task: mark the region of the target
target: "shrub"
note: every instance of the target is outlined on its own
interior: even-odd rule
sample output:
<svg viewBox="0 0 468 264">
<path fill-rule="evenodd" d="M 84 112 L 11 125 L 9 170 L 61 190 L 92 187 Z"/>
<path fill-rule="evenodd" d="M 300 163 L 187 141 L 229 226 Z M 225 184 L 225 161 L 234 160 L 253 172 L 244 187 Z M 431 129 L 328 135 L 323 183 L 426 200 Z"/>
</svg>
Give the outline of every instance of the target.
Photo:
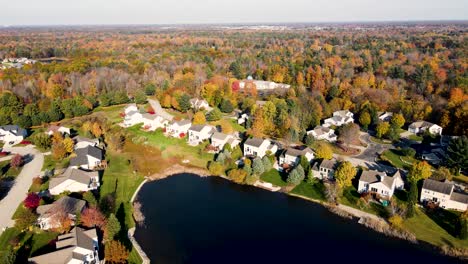
<svg viewBox="0 0 468 264">
<path fill-rule="evenodd" d="M 387 220 L 390 222 L 391 226 L 397 229 L 401 229 L 403 225 L 403 218 L 399 215 L 396 214 L 392 216 Z"/>
<path fill-rule="evenodd" d="M 23 158 L 20 154 L 16 154 L 15 157 L 14 155 L 10 162 L 10 166 L 14 168 L 17 168 L 22 166 L 23 164 Z"/>
<path fill-rule="evenodd" d="M 304 176 L 300 174 L 300 173 L 297 169 L 293 169 L 289 174 L 287 180 L 288 183 L 296 185 L 301 183 L 304 179 Z"/>
<path fill-rule="evenodd" d="M 216 175 L 216 176 L 225 174 L 224 173 L 224 166 L 219 162 L 210 162 L 209 166 L 209 170 L 212 175 Z"/>
<path fill-rule="evenodd" d="M 245 171 L 241 169 L 234 169 L 229 171 L 228 176 L 230 179 L 237 183 L 243 183 L 247 175 L 246 171 Z"/>
<path fill-rule="evenodd" d="M 253 169 L 253 174 L 261 175 L 265 170 L 262 160 L 258 157 L 253 160 L 252 170 Z"/>
<path fill-rule="evenodd" d="M 24 205 L 25 207 L 30 209 L 34 209 L 39 206 L 41 198 L 35 193 L 28 193 L 28 194 L 25 200 L 24 201 Z"/>
</svg>

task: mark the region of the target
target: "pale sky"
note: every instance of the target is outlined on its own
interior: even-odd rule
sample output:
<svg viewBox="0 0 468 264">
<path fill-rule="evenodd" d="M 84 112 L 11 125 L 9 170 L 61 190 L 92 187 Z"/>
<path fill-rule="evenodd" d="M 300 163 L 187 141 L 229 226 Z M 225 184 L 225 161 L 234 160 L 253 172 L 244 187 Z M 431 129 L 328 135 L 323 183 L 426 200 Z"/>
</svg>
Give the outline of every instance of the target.
<svg viewBox="0 0 468 264">
<path fill-rule="evenodd" d="M 468 0 L 0 0 L 0 25 L 72 25 L 95 24 L 171 24 L 190 23 L 194 24 L 203 23 L 257 23 L 280 22 L 341 22 L 364 21 L 396 21 L 419 20 L 468 20 Z"/>
</svg>

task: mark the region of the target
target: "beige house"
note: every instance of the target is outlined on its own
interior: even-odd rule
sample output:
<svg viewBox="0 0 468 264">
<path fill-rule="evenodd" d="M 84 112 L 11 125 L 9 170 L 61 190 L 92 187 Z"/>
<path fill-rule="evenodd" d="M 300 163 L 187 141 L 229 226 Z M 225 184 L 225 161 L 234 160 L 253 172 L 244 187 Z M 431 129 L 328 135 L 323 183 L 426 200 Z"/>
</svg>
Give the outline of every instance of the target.
<svg viewBox="0 0 468 264">
<path fill-rule="evenodd" d="M 330 118 L 325 119 L 324 122 L 323 126 L 326 127 L 334 126 L 338 127 L 349 123 L 353 123 L 354 122 L 353 113 L 348 110 L 340 110 L 342 111 L 338 111 L 334 112 L 332 117 Z"/>
<path fill-rule="evenodd" d="M 268 153 L 275 154 L 279 147 L 268 139 L 252 138 L 250 138 L 245 141 L 243 149 L 244 149 L 244 156 L 247 157 L 258 157 L 262 158 Z"/>
<path fill-rule="evenodd" d="M 95 147 L 99 145 L 99 140 L 97 139 L 92 139 L 80 136 L 76 136 L 72 138 L 75 144 L 74 147 L 75 151 L 76 150 L 88 147 L 88 146 Z"/>
<path fill-rule="evenodd" d="M 57 195 L 61 193 L 66 191 L 71 192 L 84 192 L 97 189 L 100 186 L 99 175 L 97 171 L 86 171 L 70 167 L 69 166 L 63 174 L 58 177 L 51 178 L 49 185 L 49 192 L 53 195 Z"/>
<path fill-rule="evenodd" d="M 303 156 L 310 162 L 313 158 L 314 160 L 314 153 L 310 148 L 306 147 L 298 148 L 293 148 L 291 147 L 287 149 L 280 155 L 279 160 L 279 165 L 282 166 L 286 166 L 293 167 L 299 164 L 301 156 Z"/>
<path fill-rule="evenodd" d="M 334 130 L 328 127 L 320 126 L 316 126 L 313 130 L 307 131 L 307 135 L 311 135 L 317 140 L 326 140 L 330 142 L 335 142 L 337 141 L 337 137 Z"/>
<path fill-rule="evenodd" d="M 189 144 L 194 146 L 199 144 L 206 140 L 210 139 L 212 135 L 216 132 L 216 128 L 214 126 L 208 125 L 193 125 L 189 128 L 188 133 L 188 142 Z"/>
<path fill-rule="evenodd" d="M 70 135 L 71 133 L 71 132 L 70 128 L 69 128 L 62 126 L 50 125 L 45 133 L 50 136 L 54 134 L 52 133 L 58 132 L 62 134 L 63 135 L 68 134 L 66 135 Z"/>
<path fill-rule="evenodd" d="M 453 184 L 448 182 L 441 182 L 430 179 L 425 179 L 423 185 L 420 197 L 420 202 L 425 204 L 428 203 L 433 203 L 437 204 L 440 208 L 462 211 L 466 211 L 468 204 L 468 195 L 463 193 L 455 192 L 454 189 L 455 188 Z"/>
<path fill-rule="evenodd" d="M 413 123 L 408 127 L 408 131 L 415 134 L 419 134 L 424 132 L 427 131 L 431 134 L 434 135 L 441 135 L 442 133 L 442 127 L 441 127 L 438 125 L 425 121 L 417 121 Z"/>
<path fill-rule="evenodd" d="M 182 120 L 180 121 L 176 121 L 172 122 L 169 126 L 166 127 L 166 135 L 174 137 L 179 138 L 183 137 L 188 134 L 188 131 L 189 129 L 192 125 L 190 121 L 188 120 Z"/>
<path fill-rule="evenodd" d="M 93 170 L 98 168 L 102 165 L 104 157 L 103 150 L 97 147 L 92 146 L 88 146 L 84 148 L 76 149 L 75 152 L 76 156 L 70 159 L 70 166 L 76 168 L 80 168 L 88 170 Z"/>
<path fill-rule="evenodd" d="M 220 132 L 215 132 L 211 137 L 211 145 L 217 149 L 219 152 L 223 149 L 226 144 L 228 144 L 233 148 L 239 145 L 240 141 L 236 136 L 222 133 Z"/>
<path fill-rule="evenodd" d="M 3 126 L 0 126 L 0 141 L 2 141 L 7 144 L 11 142 L 14 144 L 20 143 L 27 135 L 27 131 L 24 129 L 16 125 L 7 125 Z"/>
<path fill-rule="evenodd" d="M 52 204 L 42 205 L 37 207 L 36 211 L 39 216 L 37 222 L 41 229 L 46 230 L 59 227 L 59 223 L 57 223 L 54 219 L 56 216 L 56 214 L 65 213 L 72 222 L 73 226 L 76 219 L 76 215 L 81 213 L 85 209 L 86 201 L 67 196 L 63 196 Z"/>
<path fill-rule="evenodd" d="M 400 190 L 404 189 L 404 183 L 399 170 L 395 174 L 390 176 L 383 172 L 372 170 L 367 171 L 363 171 L 360 177 L 358 187 L 358 193 L 374 193 L 386 198 L 391 198 L 393 195 L 395 190 Z"/>
<path fill-rule="evenodd" d="M 39 264 L 85 264 L 100 263 L 99 256 L 99 242 L 96 230 L 95 228 L 88 230 L 83 229 L 79 227 L 75 227 L 70 232 L 70 233 L 58 236 L 56 243 L 56 250 L 52 252 L 36 256 L 28 259 L 28 263 Z"/>
<path fill-rule="evenodd" d="M 333 180 L 335 171 L 338 165 L 338 163 L 336 159 L 328 160 L 324 159 L 319 165 L 317 161 L 313 166 L 312 169 L 312 173 L 313 177 L 323 180 Z"/>
</svg>

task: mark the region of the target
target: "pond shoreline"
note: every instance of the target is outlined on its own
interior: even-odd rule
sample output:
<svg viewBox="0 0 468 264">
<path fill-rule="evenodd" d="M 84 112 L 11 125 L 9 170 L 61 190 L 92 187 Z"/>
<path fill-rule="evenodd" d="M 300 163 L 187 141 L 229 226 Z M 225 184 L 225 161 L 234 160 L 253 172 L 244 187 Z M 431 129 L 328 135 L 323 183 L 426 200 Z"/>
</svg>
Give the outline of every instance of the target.
<svg viewBox="0 0 468 264">
<path fill-rule="evenodd" d="M 341 204 L 337 206 L 324 201 L 313 199 L 304 196 L 285 192 L 281 192 L 287 195 L 309 201 L 324 206 L 330 212 L 345 218 L 356 220 L 362 225 L 379 233 L 385 234 L 386 236 L 393 237 L 411 242 L 412 243 L 426 245 L 437 250 L 442 255 L 453 257 L 463 260 L 468 260 L 468 252 L 463 252 L 463 249 L 451 248 L 444 246 L 437 246 L 418 239 L 411 233 L 404 231 L 402 232 L 391 227 L 386 220 L 378 216 L 367 213 Z M 160 172 L 147 177 L 140 185 L 135 192 L 132 198 L 132 206 L 135 199 L 142 186 L 149 181 L 155 181 L 182 174 L 192 174 L 203 178 L 206 177 L 219 177 L 235 183 L 225 176 L 220 176 L 212 175 L 208 170 L 196 167 L 192 167 L 176 164 Z M 251 186 L 262 189 L 267 190 L 267 189 L 252 185 Z M 146 258 L 146 254 L 143 251 L 143 253 Z"/>
</svg>

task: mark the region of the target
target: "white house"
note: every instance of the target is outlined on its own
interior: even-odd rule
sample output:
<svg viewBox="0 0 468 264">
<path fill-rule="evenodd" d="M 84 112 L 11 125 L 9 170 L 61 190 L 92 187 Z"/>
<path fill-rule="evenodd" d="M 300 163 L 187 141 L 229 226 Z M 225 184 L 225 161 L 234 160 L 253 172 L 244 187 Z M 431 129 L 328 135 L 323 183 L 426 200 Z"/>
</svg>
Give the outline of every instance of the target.
<svg viewBox="0 0 468 264">
<path fill-rule="evenodd" d="M 219 132 L 214 132 L 212 136 L 211 137 L 211 145 L 217 149 L 219 152 L 223 149 L 226 144 L 228 144 L 233 148 L 239 145 L 240 141 L 238 138 L 232 135 L 226 134 Z"/>
<path fill-rule="evenodd" d="M 435 124 L 425 121 L 417 121 L 409 125 L 408 131 L 415 134 L 424 133 L 422 132 L 427 131 L 433 135 L 441 135 L 442 133 L 442 127 L 439 126 Z"/>
<path fill-rule="evenodd" d="M 134 104 L 130 104 L 125 107 L 124 111 L 125 115 L 127 115 L 131 112 L 138 112 L 139 110 L 136 104 L 132 103 Z"/>
<path fill-rule="evenodd" d="M 57 222 L 56 218 L 58 218 L 57 214 L 64 214 L 72 221 L 72 225 L 75 225 L 76 215 L 81 213 L 85 209 L 86 201 L 67 196 L 64 196 L 59 199 L 51 204 L 41 205 L 37 207 L 36 211 L 39 216 L 37 222 L 41 229 L 46 230 L 60 227 L 60 222 Z"/>
<path fill-rule="evenodd" d="M 45 133 L 50 136 L 54 134 L 55 132 L 59 132 L 60 134 L 65 135 L 65 134 L 70 135 L 71 133 L 71 132 L 70 128 L 69 128 L 62 126 L 50 125 Z"/>
<path fill-rule="evenodd" d="M 213 109 L 209 106 L 209 105 L 207 101 L 203 99 L 193 98 L 189 100 L 192 108 L 196 110 L 200 110 L 203 109 L 209 111 Z"/>
<path fill-rule="evenodd" d="M 323 126 L 325 127 L 336 126 L 341 126 L 349 123 L 353 123 L 354 122 L 353 113 L 352 113 L 348 110 L 340 110 L 342 111 L 337 111 L 333 113 L 333 117 L 325 119 L 324 122 Z"/>
<path fill-rule="evenodd" d="M 76 150 L 88 147 L 88 146 L 95 147 L 99 145 L 99 139 L 91 139 L 84 137 L 80 136 L 76 136 L 72 138 L 75 144 L 74 147 L 75 151 Z"/>
<path fill-rule="evenodd" d="M 71 167 L 80 168 L 91 170 L 102 165 L 103 157 L 103 150 L 99 148 L 91 146 L 89 146 L 85 148 L 76 149 L 75 152 L 76 156 L 70 159 L 70 165 Z"/>
<path fill-rule="evenodd" d="M 142 114 L 143 125 L 144 129 L 150 131 L 154 131 L 159 128 L 163 128 L 167 126 L 169 122 L 169 121 L 165 119 L 162 116 L 155 114 L 144 113 L 146 114 Z"/>
<path fill-rule="evenodd" d="M 435 203 L 440 207 L 445 209 L 449 209 L 463 211 L 467 211 L 468 201 L 468 195 L 454 191 L 454 184 L 447 182 L 441 182 L 430 179 L 425 179 L 423 185 L 420 197 L 420 202 L 425 204 L 428 203 Z"/>
<path fill-rule="evenodd" d="M 74 227 L 69 233 L 58 236 L 55 243 L 56 247 L 56 250 L 52 252 L 36 256 L 28 259 L 28 263 L 39 264 L 62 264 L 66 263 L 71 264 L 85 264 L 100 263 L 98 252 L 99 252 L 99 241 L 96 230 L 95 228 L 88 230 L 83 229 L 79 227 Z"/>
<path fill-rule="evenodd" d="M 393 116 L 393 113 L 391 112 L 378 112 L 378 117 L 380 121 L 385 122 L 390 122 Z"/>
<path fill-rule="evenodd" d="M 216 132 L 216 128 L 210 125 L 193 125 L 189 128 L 188 133 L 188 143 L 191 145 L 197 145 L 201 143 L 202 141 L 210 139 L 212 135 Z"/>
<path fill-rule="evenodd" d="M 143 114 L 138 111 L 131 111 L 127 113 L 124 118 L 123 125 L 125 127 L 130 127 L 139 124 L 144 123 L 144 121 Z"/>
<path fill-rule="evenodd" d="M 336 159 L 328 160 L 324 159 L 319 165 L 317 161 L 313 166 L 312 169 L 312 173 L 313 177 L 323 180 L 333 180 L 335 171 L 338 165 L 338 163 Z"/>
<path fill-rule="evenodd" d="M 97 189 L 100 184 L 98 171 L 85 171 L 70 167 L 69 166 L 63 174 L 57 177 L 51 178 L 49 185 L 49 192 L 53 195 L 57 195 L 61 193 L 66 191 L 73 192 L 84 192 Z"/>
<path fill-rule="evenodd" d="M 188 131 L 189 129 L 192 125 L 190 121 L 188 120 L 182 120 L 180 121 L 176 121 L 172 122 L 169 126 L 166 127 L 166 134 L 173 137 L 179 138 L 183 137 L 188 134 Z"/>
<path fill-rule="evenodd" d="M 317 140 L 326 140 L 330 142 L 335 142 L 337 141 L 337 137 L 334 130 L 328 127 L 320 126 L 316 126 L 313 130 L 307 131 L 307 135 L 311 135 Z"/>
<path fill-rule="evenodd" d="M 276 153 L 279 147 L 268 139 L 252 138 L 250 138 L 245 141 L 244 146 L 244 156 L 247 157 L 258 157 L 263 158 L 268 152 L 272 154 Z"/>
<path fill-rule="evenodd" d="M 245 85 L 251 83 L 255 85 L 256 90 L 260 90 L 258 91 L 265 90 L 284 89 L 289 89 L 291 85 L 280 83 L 276 83 L 271 81 L 255 80 L 251 77 L 253 76 L 248 76 L 247 79 L 239 82 L 239 89 L 243 89 L 247 86 Z"/>
<path fill-rule="evenodd" d="M 295 148 L 290 147 L 284 151 L 283 152 L 280 156 L 279 159 L 279 165 L 285 167 L 283 166 L 293 167 L 299 164 L 301 156 L 304 156 L 307 160 L 309 163 L 313 158 L 314 160 L 314 153 L 311 149 L 307 147 Z"/>
<path fill-rule="evenodd" d="M 363 171 L 360 177 L 358 187 L 358 192 L 361 193 L 369 193 L 367 192 L 378 194 L 378 195 L 389 199 L 393 196 L 395 190 L 402 190 L 404 187 L 404 183 L 399 170 L 395 174 L 390 176 L 383 172 L 372 170 L 367 171 Z"/>
<path fill-rule="evenodd" d="M 238 124 L 242 124 L 246 123 L 246 121 L 250 118 L 248 114 L 246 113 L 241 114 L 238 118 L 237 121 Z"/>
<path fill-rule="evenodd" d="M 14 144 L 20 143 L 27 135 L 27 131 L 24 129 L 16 125 L 6 125 L 4 126 L 0 126 L 0 140 L 7 144 L 11 142 Z"/>
</svg>

